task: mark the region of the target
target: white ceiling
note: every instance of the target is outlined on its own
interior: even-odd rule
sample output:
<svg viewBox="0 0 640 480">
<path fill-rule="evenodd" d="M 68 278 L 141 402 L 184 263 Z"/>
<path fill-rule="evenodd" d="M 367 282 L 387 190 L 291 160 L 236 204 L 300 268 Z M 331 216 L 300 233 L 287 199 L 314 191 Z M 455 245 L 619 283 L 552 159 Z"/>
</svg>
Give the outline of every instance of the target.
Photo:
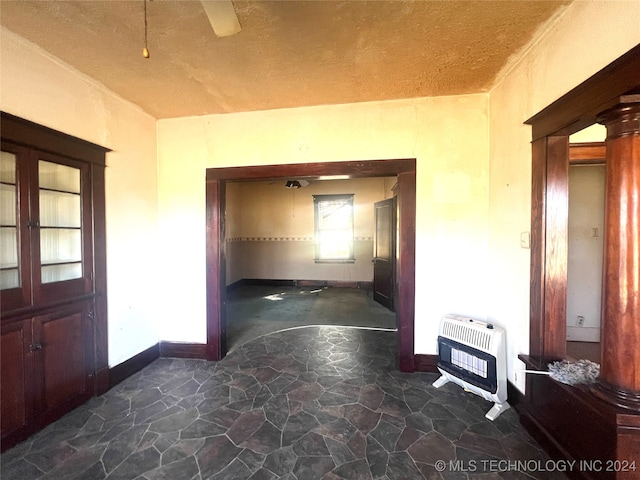
<svg viewBox="0 0 640 480">
<path fill-rule="evenodd" d="M 1 0 L 0 23 L 8 29 L 34 43 L 159 118 L 418 97 L 488 92 L 499 72 L 569 0 L 494 0 L 296 1 L 237 0 L 233 2 L 242 30 L 238 35 L 222 38 L 215 37 L 200 1 L 153 0 L 147 3 L 149 59 L 143 58 L 144 34 L 144 0 L 29 1 Z"/>
</svg>

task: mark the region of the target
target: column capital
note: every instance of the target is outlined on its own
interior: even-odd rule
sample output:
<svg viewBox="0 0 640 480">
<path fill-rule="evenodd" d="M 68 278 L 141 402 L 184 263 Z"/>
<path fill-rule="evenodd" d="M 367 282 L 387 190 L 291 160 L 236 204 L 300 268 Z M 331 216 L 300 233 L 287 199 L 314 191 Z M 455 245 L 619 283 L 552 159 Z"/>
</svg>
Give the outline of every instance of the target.
<svg viewBox="0 0 640 480">
<path fill-rule="evenodd" d="M 607 140 L 613 139 L 628 135 L 640 135 L 640 94 L 620 96 L 620 103 L 613 107 L 599 114 L 597 119 L 598 123 L 605 125 L 607 129 Z"/>
</svg>

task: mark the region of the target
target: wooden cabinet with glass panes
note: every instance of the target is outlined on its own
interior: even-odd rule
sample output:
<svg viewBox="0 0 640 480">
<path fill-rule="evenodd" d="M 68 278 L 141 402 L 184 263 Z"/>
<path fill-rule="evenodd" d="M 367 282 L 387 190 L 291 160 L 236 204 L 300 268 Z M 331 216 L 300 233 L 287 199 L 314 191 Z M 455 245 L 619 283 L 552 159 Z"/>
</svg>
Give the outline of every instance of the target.
<svg viewBox="0 0 640 480">
<path fill-rule="evenodd" d="M 104 221 L 104 166 L 107 149 L 6 114 L 2 113 L 0 172 L 0 281 L 1 359 L 0 367 L 2 451 L 109 387 L 106 351 L 106 291 Z"/>
</svg>

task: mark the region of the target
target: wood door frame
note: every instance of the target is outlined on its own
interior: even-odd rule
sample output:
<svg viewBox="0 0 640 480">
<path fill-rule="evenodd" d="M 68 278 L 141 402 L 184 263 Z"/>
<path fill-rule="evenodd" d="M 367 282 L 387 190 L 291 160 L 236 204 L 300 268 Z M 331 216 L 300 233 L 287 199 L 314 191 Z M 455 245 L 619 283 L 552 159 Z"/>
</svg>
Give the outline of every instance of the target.
<svg viewBox="0 0 640 480">
<path fill-rule="evenodd" d="M 621 96 L 630 93 L 638 94 L 640 82 L 640 44 L 604 68 L 525 122 L 532 126 L 532 191 L 531 214 L 530 317 L 530 352 L 526 359 L 531 366 L 544 367 L 551 360 L 566 357 L 566 306 L 567 260 L 568 168 L 570 161 L 569 136 L 595 123 L 599 114 L 619 103 Z"/>
<path fill-rule="evenodd" d="M 347 175 L 351 178 L 394 176 L 398 177 L 398 282 L 397 314 L 398 332 L 398 368 L 405 373 L 415 371 L 414 353 L 415 275 L 416 170 L 416 159 L 394 159 L 386 160 L 333 162 L 253 166 L 218 168 L 206 168 L 206 282 L 207 322 L 207 360 L 221 360 L 226 353 L 226 276 L 225 203 L 226 183 L 230 181 L 256 181 L 283 178 L 312 178 L 320 176 Z"/>
</svg>

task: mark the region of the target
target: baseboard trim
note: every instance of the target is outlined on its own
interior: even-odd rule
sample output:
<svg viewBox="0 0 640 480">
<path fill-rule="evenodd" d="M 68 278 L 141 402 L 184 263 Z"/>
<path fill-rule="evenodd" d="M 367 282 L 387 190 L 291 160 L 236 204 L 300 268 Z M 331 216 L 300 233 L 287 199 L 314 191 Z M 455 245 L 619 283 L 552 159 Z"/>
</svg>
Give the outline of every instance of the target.
<svg viewBox="0 0 640 480">
<path fill-rule="evenodd" d="M 207 344 L 174 342 L 166 341 L 161 341 L 159 345 L 159 353 L 160 357 L 184 358 L 199 359 L 206 359 L 206 345 Z"/>
<path fill-rule="evenodd" d="M 241 279 L 242 285 L 263 286 L 296 286 L 296 280 L 288 280 L 266 279 Z"/>
<path fill-rule="evenodd" d="M 179 342 L 161 341 L 118 365 L 113 367 L 108 370 L 108 384 L 110 389 L 144 368 L 160 357 L 206 359 L 206 344 L 184 343 Z M 101 381 L 98 383 L 106 383 L 104 371 L 100 376 Z M 98 394 L 104 393 L 101 388 L 100 385 Z"/>
<path fill-rule="evenodd" d="M 160 351 L 159 344 L 156 344 L 116 366 L 109 369 L 109 388 L 113 387 L 150 364 L 160 356 Z"/>
<path fill-rule="evenodd" d="M 438 373 L 437 366 L 438 360 L 438 356 L 434 354 L 414 354 L 415 371 L 419 372 Z"/>
<path fill-rule="evenodd" d="M 508 401 L 510 405 L 515 408 L 519 411 L 519 406 L 523 405 L 525 401 L 525 396 L 511 381 L 507 380 L 507 391 Z"/>
<path fill-rule="evenodd" d="M 231 292 L 245 285 L 245 280 L 241 279 L 237 281 L 226 286 L 226 289 L 227 293 Z"/>
<path fill-rule="evenodd" d="M 598 343 L 601 341 L 601 331 L 600 327 L 584 327 L 568 326 L 566 335 L 567 341 L 581 342 Z"/>
<path fill-rule="evenodd" d="M 107 392 L 112 386 L 110 382 L 111 374 L 110 368 L 106 367 L 96 371 L 95 395 L 99 396 Z"/>
<path fill-rule="evenodd" d="M 367 290 L 373 290 L 373 282 L 365 281 L 327 281 L 325 285 L 329 287 L 340 288 L 353 288 Z"/>
<path fill-rule="evenodd" d="M 373 281 L 351 281 L 329 280 L 312 280 L 296 279 L 292 280 L 272 279 L 242 279 L 226 286 L 227 292 L 231 292 L 242 286 L 279 286 L 302 287 L 314 287 L 321 288 L 325 287 L 342 288 L 354 288 L 368 290 L 373 290 Z"/>
</svg>

